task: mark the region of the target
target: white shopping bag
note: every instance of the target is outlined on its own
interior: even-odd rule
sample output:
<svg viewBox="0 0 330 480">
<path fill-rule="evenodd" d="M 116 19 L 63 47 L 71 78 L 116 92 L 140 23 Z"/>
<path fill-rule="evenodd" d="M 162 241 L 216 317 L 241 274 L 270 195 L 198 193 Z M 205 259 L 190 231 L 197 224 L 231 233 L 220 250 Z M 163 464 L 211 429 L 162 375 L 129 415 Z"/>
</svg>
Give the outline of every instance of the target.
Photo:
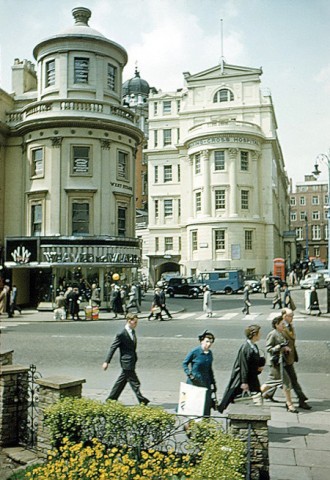
<svg viewBox="0 0 330 480">
<path fill-rule="evenodd" d="M 178 414 L 197 416 L 203 416 L 204 412 L 205 400 L 207 388 L 195 386 L 193 385 L 181 382 L 180 385 L 179 399 L 178 410 Z"/>
</svg>

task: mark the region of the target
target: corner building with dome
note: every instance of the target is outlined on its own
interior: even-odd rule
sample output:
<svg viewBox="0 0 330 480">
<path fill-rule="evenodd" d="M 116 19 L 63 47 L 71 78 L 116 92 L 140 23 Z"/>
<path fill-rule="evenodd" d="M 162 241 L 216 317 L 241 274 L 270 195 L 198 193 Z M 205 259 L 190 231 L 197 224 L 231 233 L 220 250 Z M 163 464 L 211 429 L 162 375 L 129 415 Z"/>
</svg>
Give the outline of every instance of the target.
<svg viewBox="0 0 330 480">
<path fill-rule="evenodd" d="M 40 42 L 33 50 L 36 66 L 29 61 L 16 59 L 12 68 L 12 94 L 0 90 L 0 240 L 4 276 L 18 287 L 19 303 L 33 305 L 53 301 L 57 291 L 68 285 L 99 283 L 103 305 L 108 305 L 111 284 L 118 273 L 123 283 L 130 283 L 136 279 L 141 260 L 141 245 L 135 234 L 135 169 L 136 153 L 144 138 L 143 131 L 136 125 L 134 111 L 122 105 L 122 72 L 128 58 L 125 49 L 89 26 L 90 9 L 79 7 L 72 10 L 75 25 Z"/>
<path fill-rule="evenodd" d="M 261 69 L 231 65 L 224 62 L 216 66 L 193 75 L 188 72 L 184 73 L 184 87 L 174 92 L 161 91 L 149 94 L 149 138 L 146 152 L 148 160 L 149 220 L 148 250 L 150 279 L 155 283 L 164 272 L 178 271 L 184 275 L 195 275 L 209 270 L 242 269 L 248 274 L 263 274 L 272 271 L 274 258 L 281 257 L 287 262 L 295 259 L 295 242 L 288 234 L 289 218 L 288 179 L 277 131 L 277 124 L 271 94 L 261 88 Z"/>
</svg>

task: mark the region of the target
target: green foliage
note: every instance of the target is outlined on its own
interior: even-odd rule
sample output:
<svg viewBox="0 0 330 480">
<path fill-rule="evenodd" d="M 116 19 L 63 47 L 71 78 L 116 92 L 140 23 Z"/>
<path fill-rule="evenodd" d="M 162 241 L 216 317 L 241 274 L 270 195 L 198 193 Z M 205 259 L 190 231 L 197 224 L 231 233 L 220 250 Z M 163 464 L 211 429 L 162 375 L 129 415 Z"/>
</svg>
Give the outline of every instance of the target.
<svg viewBox="0 0 330 480">
<path fill-rule="evenodd" d="M 202 458 L 200 462 L 196 467 L 192 476 L 192 480 L 239 480 L 244 478 L 246 455 L 246 447 L 242 441 L 228 434 L 218 431 L 213 437 L 208 440 L 204 446 Z"/>
</svg>

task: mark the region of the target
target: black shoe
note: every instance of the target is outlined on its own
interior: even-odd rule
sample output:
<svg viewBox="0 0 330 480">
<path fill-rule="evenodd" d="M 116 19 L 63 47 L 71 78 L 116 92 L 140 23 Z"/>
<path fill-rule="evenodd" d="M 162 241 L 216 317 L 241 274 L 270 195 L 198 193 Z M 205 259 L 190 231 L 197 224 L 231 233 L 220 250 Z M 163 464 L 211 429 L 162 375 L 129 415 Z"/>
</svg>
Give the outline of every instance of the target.
<svg viewBox="0 0 330 480">
<path fill-rule="evenodd" d="M 141 400 L 140 403 L 140 404 L 144 405 L 148 405 L 150 402 L 150 400 L 146 398 L 145 398 Z"/>
<path fill-rule="evenodd" d="M 299 403 L 298 407 L 305 410 L 310 410 L 313 408 L 310 405 L 305 402 L 299 402 Z"/>
</svg>

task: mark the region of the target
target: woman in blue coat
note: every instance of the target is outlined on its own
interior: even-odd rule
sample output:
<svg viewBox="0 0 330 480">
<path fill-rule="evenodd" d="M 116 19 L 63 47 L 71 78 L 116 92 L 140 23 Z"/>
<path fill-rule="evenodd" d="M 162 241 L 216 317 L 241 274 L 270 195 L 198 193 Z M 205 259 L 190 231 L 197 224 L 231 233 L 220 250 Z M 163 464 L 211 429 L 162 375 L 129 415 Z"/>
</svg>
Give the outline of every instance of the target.
<svg viewBox="0 0 330 480">
<path fill-rule="evenodd" d="M 211 350 L 210 350 L 215 339 L 214 335 L 206 330 L 198 337 L 200 345 L 187 354 L 183 362 L 183 368 L 188 378 L 186 383 L 201 387 L 207 388 L 204 411 L 204 416 L 210 416 L 210 412 L 212 405 L 212 393 L 216 393 L 216 385 L 214 377 L 213 368 L 212 370 L 213 356 Z"/>
</svg>

